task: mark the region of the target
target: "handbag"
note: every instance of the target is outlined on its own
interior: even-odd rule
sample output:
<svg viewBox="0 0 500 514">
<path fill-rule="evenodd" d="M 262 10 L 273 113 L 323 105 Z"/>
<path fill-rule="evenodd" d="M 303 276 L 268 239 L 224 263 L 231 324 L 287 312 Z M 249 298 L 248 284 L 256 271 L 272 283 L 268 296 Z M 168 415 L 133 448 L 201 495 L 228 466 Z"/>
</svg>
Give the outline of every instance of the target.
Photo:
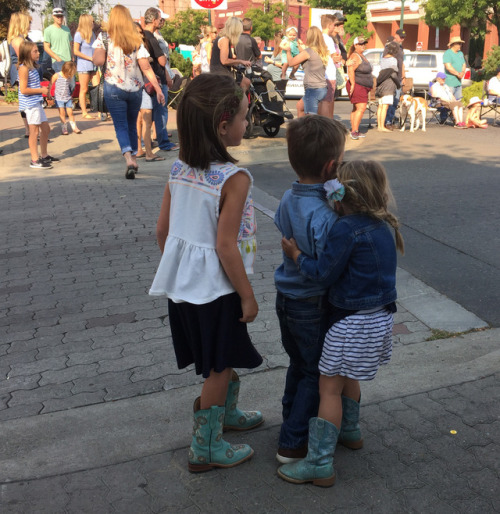
<svg viewBox="0 0 500 514">
<path fill-rule="evenodd" d="M 341 90 L 345 87 L 346 83 L 343 73 L 340 70 L 342 69 L 338 67 L 336 67 L 336 88 L 337 90 Z"/>
<path fill-rule="evenodd" d="M 144 76 L 145 80 L 144 85 L 144 89 L 149 96 L 154 96 L 156 95 L 156 91 L 155 88 L 151 82 L 145 77 Z M 157 82 L 160 83 L 160 77 L 156 75 L 155 74 Z"/>
<path fill-rule="evenodd" d="M 91 110 L 95 112 L 104 113 L 109 113 L 104 98 L 104 78 L 107 60 L 108 46 L 108 40 L 107 35 L 104 31 L 102 37 L 104 45 L 106 50 L 106 54 L 104 63 L 101 67 L 100 72 L 100 80 L 98 85 L 89 88 L 90 102 Z"/>
</svg>

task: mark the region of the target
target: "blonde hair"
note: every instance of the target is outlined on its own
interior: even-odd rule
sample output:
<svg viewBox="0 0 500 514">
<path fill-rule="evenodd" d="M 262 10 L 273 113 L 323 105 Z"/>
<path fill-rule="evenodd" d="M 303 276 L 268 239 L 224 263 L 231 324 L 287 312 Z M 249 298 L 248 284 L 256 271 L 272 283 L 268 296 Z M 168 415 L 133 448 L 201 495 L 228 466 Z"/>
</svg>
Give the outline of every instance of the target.
<svg viewBox="0 0 500 514">
<path fill-rule="evenodd" d="M 77 30 L 85 41 L 90 44 L 93 34 L 93 27 L 94 21 L 93 17 L 89 14 L 82 14 L 79 19 Z"/>
<path fill-rule="evenodd" d="M 64 63 L 62 67 L 61 72 L 64 77 L 64 78 L 69 79 L 75 75 L 76 73 L 77 68 L 76 67 L 76 63 L 73 61 L 68 61 Z"/>
<path fill-rule="evenodd" d="M 306 47 L 308 47 L 315 51 L 320 57 L 325 67 L 327 66 L 330 58 L 329 52 L 324 40 L 323 34 L 319 28 L 312 25 L 308 30 L 306 34 Z"/>
<path fill-rule="evenodd" d="M 20 36 L 26 38 L 28 34 L 30 25 L 32 18 L 30 15 L 24 12 L 16 12 L 11 15 L 8 29 L 7 40 L 9 45 L 13 39 Z"/>
<path fill-rule="evenodd" d="M 388 203 L 395 204 L 385 169 L 379 162 L 373 161 L 359 161 L 349 161 L 340 167 L 337 173 L 338 180 L 341 182 L 345 189 L 345 195 L 342 202 L 347 204 L 355 213 L 362 213 L 386 222 L 394 228 L 397 249 L 404 255 L 404 243 L 403 238 L 399 230 L 400 224 L 397 217 L 388 210 Z"/>
<path fill-rule="evenodd" d="M 118 4 L 111 9 L 108 21 L 106 24 L 106 29 L 114 46 L 121 48 L 124 54 L 129 54 L 141 47 L 142 41 L 141 35 L 137 31 L 128 8 Z"/>
<path fill-rule="evenodd" d="M 235 47 L 237 45 L 239 38 L 243 31 L 243 27 L 242 23 L 240 19 L 235 17 L 230 17 L 226 22 L 224 26 L 219 35 L 220 36 L 224 36 L 228 38 L 231 44 Z"/>
</svg>

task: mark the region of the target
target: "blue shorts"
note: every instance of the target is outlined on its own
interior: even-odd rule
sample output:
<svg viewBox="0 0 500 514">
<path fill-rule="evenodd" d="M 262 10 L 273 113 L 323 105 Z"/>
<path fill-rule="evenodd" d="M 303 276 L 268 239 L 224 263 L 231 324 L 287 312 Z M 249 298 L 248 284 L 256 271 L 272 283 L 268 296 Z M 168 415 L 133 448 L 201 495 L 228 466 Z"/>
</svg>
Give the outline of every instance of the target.
<svg viewBox="0 0 500 514">
<path fill-rule="evenodd" d="M 71 97 L 68 101 L 64 102 L 65 101 L 55 100 L 57 108 L 73 108 L 73 103 Z"/>
</svg>

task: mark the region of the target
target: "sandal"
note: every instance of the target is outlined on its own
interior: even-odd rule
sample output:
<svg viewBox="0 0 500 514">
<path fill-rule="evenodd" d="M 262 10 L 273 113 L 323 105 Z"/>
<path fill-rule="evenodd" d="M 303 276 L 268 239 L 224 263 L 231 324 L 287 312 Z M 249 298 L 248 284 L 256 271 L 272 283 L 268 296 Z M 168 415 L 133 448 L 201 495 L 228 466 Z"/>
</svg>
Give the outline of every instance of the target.
<svg viewBox="0 0 500 514">
<path fill-rule="evenodd" d="M 147 159 L 146 157 L 146 162 L 152 162 L 163 161 L 166 159 L 164 158 L 159 156 L 155 156 L 151 159 Z"/>
<path fill-rule="evenodd" d="M 145 158 L 146 156 L 145 152 L 144 154 L 136 155 L 136 157 L 135 155 L 136 159 Z"/>
<path fill-rule="evenodd" d="M 136 168 L 132 165 L 128 165 L 126 170 L 125 177 L 127 179 L 135 179 Z"/>
<path fill-rule="evenodd" d="M 85 114 L 81 116 L 83 117 L 81 118 L 86 119 L 96 119 L 96 118 L 88 113 Z"/>
</svg>

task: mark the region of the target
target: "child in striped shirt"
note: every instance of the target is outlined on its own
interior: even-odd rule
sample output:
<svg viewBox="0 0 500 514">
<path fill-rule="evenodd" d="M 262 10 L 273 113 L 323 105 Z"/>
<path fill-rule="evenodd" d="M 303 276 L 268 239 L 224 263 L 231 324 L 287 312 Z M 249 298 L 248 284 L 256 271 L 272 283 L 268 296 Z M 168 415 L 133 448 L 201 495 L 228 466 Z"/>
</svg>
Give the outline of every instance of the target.
<svg viewBox="0 0 500 514">
<path fill-rule="evenodd" d="M 24 41 L 21 45 L 19 51 L 19 66 L 18 70 L 19 78 L 19 111 L 25 112 L 27 121 L 29 128 L 29 147 L 31 155 L 30 167 L 38 169 L 48 169 L 52 168 L 52 162 L 60 160 L 47 154 L 47 148 L 50 130 L 49 124 L 43 108 L 43 94 L 48 95 L 48 87 L 41 87 L 37 63 L 40 55 L 36 43 L 29 41 Z M 39 156 L 38 149 L 38 136 L 40 136 L 40 142 L 41 156 Z"/>
<path fill-rule="evenodd" d="M 372 380 L 380 365 L 391 360 L 393 315 L 396 310 L 396 248 L 404 254 L 404 245 L 397 218 L 388 210 L 388 203 L 392 196 L 384 167 L 375 161 L 354 161 L 343 164 L 337 173 L 337 179 L 327 181 L 325 185 L 328 201 L 340 217 L 330 230 L 325 248 L 316 260 L 302 253 L 293 239 L 282 239 L 282 246 L 286 255 L 294 260 L 301 274 L 330 288 L 328 296 L 332 310 L 330 322 L 333 323 L 326 335 L 319 364 L 320 378 L 320 403 L 318 416 L 309 420 L 308 454 L 305 459 L 279 467 L 278 473 L 281 478 L 293 483 L 311 482 L 319 486 L 332 486 L 335 480 L 333 455 L 337 441 L 350 449 L 360 449 L 363 445 L 359 424 L 360 380 Z M 388 227 L 395 230 L 395 241 Z"/>
<path fill-rule="evenodd" d="M 54 96 L 59 112 L 62 134 L 68 136 L 68 132 L 66 124 L 66 114 L 67 114 L 73 133 L 77 134 L 81 134 L 81 130 L 77 126 L 73 114 L 72 92 L 74 88 L 74 77 L 76 73 L 76 65 L 72 60 L 64 63 L 61 71 L 53 75 L 52 80 L 52 85 L 55 81 L 55 92 Z"/>
</svg>

